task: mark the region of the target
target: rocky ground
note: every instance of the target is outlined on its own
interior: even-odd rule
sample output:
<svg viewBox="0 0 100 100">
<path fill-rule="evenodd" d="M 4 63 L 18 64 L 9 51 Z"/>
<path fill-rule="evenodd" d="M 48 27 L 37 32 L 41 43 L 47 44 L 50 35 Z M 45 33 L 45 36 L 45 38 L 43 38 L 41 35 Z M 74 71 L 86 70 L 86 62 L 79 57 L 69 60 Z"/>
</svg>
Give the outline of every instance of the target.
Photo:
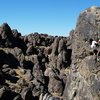
<svg viewBox="0 0 100 100">
<path fill-rule="evenodd" d="M 92 53 L 90 48 L 89 39 L 92 38 L 96 40 L 100 37 L 100 7 L 97 7 L 93 6 L 80 13 L 75 30 L 71 30 L 69 37 L 66 37 L 50 36 L 46 34 L 37 34 L 39 33 L 30 34 L 27 36 L 23 36 L 15 29 L 12 30 L 8 24 L 6 23 L 0 26 L 0 100 L 100 100 L 100 62 L 97 61 L 97 56 Z"/>
</svg>

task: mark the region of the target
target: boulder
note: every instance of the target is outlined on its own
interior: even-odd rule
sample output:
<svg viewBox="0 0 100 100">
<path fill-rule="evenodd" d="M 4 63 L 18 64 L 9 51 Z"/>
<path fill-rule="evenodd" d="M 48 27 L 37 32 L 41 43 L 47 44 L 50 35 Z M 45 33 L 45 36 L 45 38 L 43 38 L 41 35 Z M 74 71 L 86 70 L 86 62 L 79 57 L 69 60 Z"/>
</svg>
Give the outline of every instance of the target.
<svg viewBox="0 0 100 100">
<path fill-rule="evenodd" d="M 23 100 L 33 100 L 33 97 L 32 92 L 30 88 L 24 88 L 21 93 L 21 96 Z"/>
</svg>

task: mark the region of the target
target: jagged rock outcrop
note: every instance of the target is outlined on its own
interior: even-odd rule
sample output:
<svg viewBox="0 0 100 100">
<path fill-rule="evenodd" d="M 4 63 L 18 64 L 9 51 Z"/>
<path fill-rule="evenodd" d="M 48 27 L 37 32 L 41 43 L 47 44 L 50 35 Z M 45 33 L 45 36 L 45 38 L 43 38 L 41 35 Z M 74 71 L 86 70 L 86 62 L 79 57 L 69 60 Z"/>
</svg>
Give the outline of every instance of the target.
<svg viewBox="0 0 100 100">
<path fill-rule="evenodd" d="M 0 44 L 0 79 L 1 79 L 0 83 L 1 95 L 0 99 L 3 100 L 7 99 L 4 96 L 6 92 L 7 95 L 11 95 L 10 93 L 14 93 L 16 95 L 12 95 L 9 99 L 8 97 L 8 100 L 18 100 L 18 99 L 22 100 L 26 100 L 34 98 L 36 100 L 38 100 L 41 93 L 48 93 L 51 95 L 55 94 L 60 97 L 61 96 L 62 96 L 64 88 L 64 84 L 63 80 L 60 76 L 60 71 L 61 69 L 65 69 L 67 66 L 68 65 L 64 64 L 68 62 L 66 58 L 67 55 L 64 55 L 68 53 L 66 44 L 67 38 L 63 37 L 57 37 L 49 36 L 46 34 L 39 34 L 37 33 L 31 34 L 27 36 L 21 36 L 21 35 L 16 29 L 12 30 L 11 30 L 10 26 L 6 23 L 4 23 L 0 28 L 0 35 L 1 39 Z M 55 73 L 53 74 L 58 73 L 56 77 L 51 75 L 46 75 L 44 74 L 47 69 L 48 69 L 51 68 L 54 72 Z M 2 89 L 6 87 L 6 88 L 8 88 L 3 91 Z M 55 96 L 52 98 L 56 98 Z M 57 63 L 60 62 L 60 64 Z M 61 61 L 60 59 L 61 56 Z M 55 88 L 54 86 L 55 84 Z"/>
<path fill-rule="evenodd" d="M 100 62 L 97 61 L 97 56 L 95 55 L 90 55 L 91 47 L 90 49 L 89 39 L 91 38 L 97 41 L 99 38 L 100 40 L 100 7 L 96 7 L 94 6 L 90 8 L 89 8 L 82 12 L 81 12 L 79 17 L 77 23 L 75 30 L 71 31 L 70 35 L 71 35 L 70 37 L 72 45 L 72 61 L 70 69 L 70 74 L 68 74 L 64 94 L 64 100 L 99 100 L 100 98 L 100 79 Z"/>
<path fill-rule="evenodd" d="M 12 30 L 8 24 L 6 23 L 0 26 L 0 100 L 100 100 L 100 62 L 98 61 L 97 60 L 97 56 L 90 53 L 91 52 L 90 48 L 89 39 L 92 38 L 96 40 L 100 39 L 100 7 L 96 7 L 94 6 L 90 8 L 89 8 L 82 12 L 81 12 L 77 22 L 76 28 L 70 32 L 70 36 L 66 37 L 50 36 L 46 34 L 40 34 L 36 32 L 28 35 L 26 36 L 21 36 L 21 33 L 20 33 L 15 29 Z"/>
</svg>

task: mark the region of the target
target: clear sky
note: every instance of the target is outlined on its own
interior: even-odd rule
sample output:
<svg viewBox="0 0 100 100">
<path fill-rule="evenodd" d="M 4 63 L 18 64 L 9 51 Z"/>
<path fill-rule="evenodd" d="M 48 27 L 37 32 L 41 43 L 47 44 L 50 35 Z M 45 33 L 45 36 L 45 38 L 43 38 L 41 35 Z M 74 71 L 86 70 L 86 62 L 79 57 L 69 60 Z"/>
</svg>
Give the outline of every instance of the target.
<svg viewBox="0 0 100 100">
<path fill-rule="evenodd" d="M 0 24 L 7 22 L 13 30 L 14 29 L 19 29 L 17 30 L 23 34 L 21 35 L 25 35 L 31 33 L 37 32 L 42 33 L 46 33 L 50 35 L 57 35 L 68 36 L 70 30 L 75 28 L 77 19 L 81 11 L 85 10 L 85 9 L 94 5 L 99 6 L 100 6 L 100 0 L 0 0 Z"/>
</svg>

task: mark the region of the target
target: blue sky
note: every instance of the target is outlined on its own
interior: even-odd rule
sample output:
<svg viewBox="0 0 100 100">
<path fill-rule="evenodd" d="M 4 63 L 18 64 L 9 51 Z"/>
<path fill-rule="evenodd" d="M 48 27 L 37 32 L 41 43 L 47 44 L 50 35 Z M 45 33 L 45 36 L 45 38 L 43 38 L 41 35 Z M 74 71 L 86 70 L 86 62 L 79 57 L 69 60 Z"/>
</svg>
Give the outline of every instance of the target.
<svg viewBox="0 0 100 100">
<path fill-rule="evenodd" d="M 31 33 L 37 32 L 42 33 L 46 33 L 50 35 L 68 36 L 70 31 L 75 28 L 77 19 L 81 11 L 85 10 L 85 9 L 94 5 L 99 6 L 100 6 L 100 0 L 0 0 L 0 24 L 7 22 L 13 30 L 14 29 L 19 29 L 17 30 L 23 34 L 21 35 L 25 35 Z"/>
</svg>

